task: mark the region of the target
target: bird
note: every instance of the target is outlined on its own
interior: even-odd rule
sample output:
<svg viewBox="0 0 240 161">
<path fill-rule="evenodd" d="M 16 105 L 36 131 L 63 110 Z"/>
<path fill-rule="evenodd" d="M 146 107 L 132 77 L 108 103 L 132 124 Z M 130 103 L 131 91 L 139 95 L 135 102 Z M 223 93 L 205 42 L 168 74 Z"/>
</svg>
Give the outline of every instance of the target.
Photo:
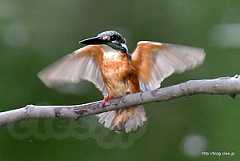
<svg viewBox="0 0 240 161">
<path fill-rule="evenodd" d="M 76 50 L 40 71 L 38 75 L 41 81 L 49 88 L 59 88 L 59 85 L 63 85 L 66 83 L 78 84 L 85 80 L 92 82 L 101 92 L 104 98 L 102 104 L 104 104 L 114 98 L 126 95 L 132 93 L 143 92 L 160 88 L 162 81 L 174 73 L 182 73 L 192 69 L 202 64 L 205 57 L 205 53 L 203 49 L 189 46 L 149 41 L 139 41 L 135 50 L 131 53 L 129 53 L 126 40 L 121 34 L 116 31 L 104 31 L 92 37 L 78 41 L 85 46 Z M 102 113 L 96 115 L 99 123 L 103 124 L 103 126 L 117 132 L 123 132 L 127 133 L 135 131 L 144 125 L 147 120 L 147 117 L 143 105 L 139 105 Z"/>
</svg>

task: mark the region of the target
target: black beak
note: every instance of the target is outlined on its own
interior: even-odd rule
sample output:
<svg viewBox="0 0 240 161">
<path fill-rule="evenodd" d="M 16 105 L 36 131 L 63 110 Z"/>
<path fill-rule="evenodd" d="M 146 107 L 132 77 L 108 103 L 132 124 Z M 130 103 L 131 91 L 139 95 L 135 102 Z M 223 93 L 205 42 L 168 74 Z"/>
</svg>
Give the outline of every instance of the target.
<svg viewBox="0 0 240 161">
<path fill-rule="evenodd" d="M 88 45 L 93 45 L 102 44 L 106 44 L 107 42 L 107 41 L 102 39 L 99 37 L 94 37 L 86 39 L 79 41 L 79 43 L 80 43 Z"/>
</svg>

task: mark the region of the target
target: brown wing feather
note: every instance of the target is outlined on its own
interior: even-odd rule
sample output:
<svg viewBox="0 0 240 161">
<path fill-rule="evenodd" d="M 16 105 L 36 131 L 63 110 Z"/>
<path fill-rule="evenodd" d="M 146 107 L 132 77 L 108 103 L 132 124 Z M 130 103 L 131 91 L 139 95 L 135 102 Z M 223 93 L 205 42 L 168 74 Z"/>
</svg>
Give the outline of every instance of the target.
<svg viewBox="0 0 240 161">
<path fill-rule="evenodd" d="M 195 68 L 203 62 L 205 55 L 204 50 L 197 48 L 178 45 L 162 43 L 146 41 L 140 41 L 138 44 L 136 49 L 132 55 L 133 64 L 135 65 L 138 71 L 138 75 L 142 89 L 145 88 L 144 90 L 150 90 L 154 89 L 159 88 L 162 81 L 169 76 L 174 73 L 181 73 L 188 70 Z"/>
<path fill-rule="evenodd" d="M 90 45 L 75 51 L 73 53 L 66 56 L 61 59 L 43 70 L 38 74 L 39 77 L 46 86 L 53 88 L 57 88 L 60 86 L 64 85 L 66 83 L 78 83 L 82 80 L 86 80 L 90 81 L 95 84 L 96 87 L 101 90 L 101 91 L 105 96 L 106 94 L 106 88 L 103 81 L 102 74 L 100 69 L 99 64 L 102 58 L 103 52 L 100 46 L 96 45 Z"/>
</svg>

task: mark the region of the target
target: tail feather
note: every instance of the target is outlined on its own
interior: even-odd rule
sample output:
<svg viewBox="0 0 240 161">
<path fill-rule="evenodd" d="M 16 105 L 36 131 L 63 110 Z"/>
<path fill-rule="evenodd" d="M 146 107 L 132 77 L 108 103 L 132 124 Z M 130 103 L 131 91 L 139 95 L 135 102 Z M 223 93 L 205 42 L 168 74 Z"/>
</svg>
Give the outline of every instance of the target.
<svg viewBox="0 0 240 161">
<path fill-rule="evenodd" d="M 116 116 L 116 111 L 108 111 L 110 112 L 105 112 L 97 115 L 98 119 L 99 117 L 98 122 L 102 124 L 107 128 L 111 128 L 112 122 L 114 118 L 115 114 Z"/>
<path fill-rule="evenodd" d="M 144 122 L 147 120 L 144 108 L 142 107 L 144 106 L 140 106 L 136 107 L 130 107 L 125 109 L 121 109 L 116 111 L 111 111 L 102 113 L 97 115 L 99 119 L 98 122 L 104 125 L 105 127 L 115 131 L 125 131 L 126 133 L 137 130 L 139 126 L 140 127 L 143 126 Z"/>
</svg>

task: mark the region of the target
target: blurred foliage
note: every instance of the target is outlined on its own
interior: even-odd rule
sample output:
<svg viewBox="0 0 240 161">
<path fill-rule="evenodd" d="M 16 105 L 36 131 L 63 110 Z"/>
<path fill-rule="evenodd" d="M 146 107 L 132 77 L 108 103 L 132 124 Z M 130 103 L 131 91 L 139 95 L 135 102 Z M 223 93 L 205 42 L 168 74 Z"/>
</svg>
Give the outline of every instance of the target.
<svg viewBox="0 0 240 161">
<path fill-rule="evenodd" d="M 95 0 L 53 0 L 49 1 L 45 0 L 37 1 L 26 0 L 22 1 L 12 0 L 0 0 L 0 50 L 1 54 L 0 65 L 0 107 L 1 111 L 17 108 L 27 104 L 79 104 L 101 99 L 100 93 L 92 86 L 80 89 L 78 95 L 57 92 L 47 88 L 39 81 L 36 75 L 41 69 L 66 54 L 80 47 L 78 40 L 88 37 L 105 30 L 117 30 L 127 38 L 130 51 L 134 50 L 137 40 L 149 40 L 190 45 L 204 48 L 207 54 L 206 60 L 203 66 L 193 71 L 180 75 L 176 75 L 166 80 L 162 85 L 165 86 L 191 79 L 215 78 L 221 76 L 232 76 L 239 72 L 240 66 L 240 37 L 233 37 L 237 44 L 233 47 L 220 45 L 226 43 L 225 36 L 221 36 L 221 32 L 214 33 L 217 26 L 227 24 L 240 24 L 240 1 L 232 0 L 201 0 L 147 0 L 132 1 L 124 0 L 119 1 Z M 153 103 L 146 105 L 149 120 L 146 126 L 134 134 L 115 134 L 97 124 L 94 117 L 83 118 L 77 122 L 68 120 L 39 120 L 27 121 L 8 126 L 0 130 L 0 161 L 13 161 L 17 160 L 26 161 L 52 161 L 103 160 L 107 161 L 118 160 L 157 160 L 169 161 L 173 160 L 182 161 L 191 160 L 196 161 L 221 159 L 226 160 L 238 161 L 240 148 L 239 138 L 240 130 L 238 126 L 240 109 L 238 107 L 240 102 L 239 98 L 233 99 L 226 96 L 202 96 L 198 95 L 160 103 Z M 235 152 L 235 156 L 207 156 L 201 155 L 200 151 L 218 151 Z M 232 36 L 240 34 L 236 32 Z"/>
</svg>

